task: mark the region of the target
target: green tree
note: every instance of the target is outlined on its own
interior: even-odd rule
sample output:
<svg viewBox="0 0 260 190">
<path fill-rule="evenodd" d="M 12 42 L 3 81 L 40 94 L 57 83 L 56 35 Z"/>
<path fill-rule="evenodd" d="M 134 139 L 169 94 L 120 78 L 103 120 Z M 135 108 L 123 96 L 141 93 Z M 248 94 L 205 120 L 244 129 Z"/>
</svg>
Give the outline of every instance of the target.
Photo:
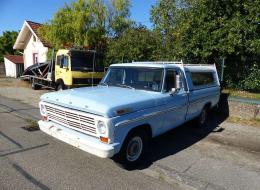
<svg viewBox="0 0 260 190">
<path fill-rule="evenodd" d="M 115 37 L 119 37 L 124 31 L 132 26 L 133 26 L 134 22 L 129 19 L 130 15 L 130 9 L 131 5 L 129 0 L 112 0 L 110 5 L 108 5 L 108 11 L 109 15 L 108 20 L 108 26 L 107 30 L 108 30 L 110 36 Z"/>
<path fill-rule="evenodd" d="M 1 37 L 0 35 L 0 62 L 3 62 L 4 58 L 4 55 L 15 54 L 19 53 L 17 51 L 13 49 L 13 46 L 17 37 L 18 33 L 19 32 L 13 31 L 5 31 Z"/>
<path fill-rule="evenodd" d="M 230 0 L 224 1 L 218 0 L 214 1 L 208 0 L 178 0 L 174 1 L 170 0 L 161 0 L 152 8 L 151 15 L 151 19 L 154 23 L 155 29 L 158 29 L 167 36 L 167 35 L 171 35 L 171 39 L 166 39 L 166 41 L 171 41 L 174 46 L 174 53 L 177 57 L 194 58 L 209 60 L 213 58 L 224 57 L 235 54 L 240 55 L 259 53 L 260 49 L 259 28 L 259 23 L 260 1 L 258 0 L 251 1 L 245 0 Z"/>
<path fill-rule="evenodd" d="M 162 53 L 160 55 L 161 58 L 167 60 L 176 59 L 174 48 L 175 47 L 173 42 L 174 38 L 174 30 L 176 26 L 175 21 L 176 23 L 176 2 L 172 0 L 161 0 L 163 1 L 158 1 L 156 5 L 152 7 L 151 12 L 151 20 L 153 23 L 155 31 L 160 36 L 161 42 L 164 45 L 159 47 L 164 49 L 161 49 L 163 50 L 158 52 Z"/>
<path fill-rule="evenodd" d="M 224 1 L 220 0 L 177 0 L 173 1 L 169 0 L 159 0 L 152 9 L 151 14 L 151 19 L 154 24 L 155 30 L 159 30 L 163 35 L 162 40 L 166 45 L 167 54 L 172 54 L 174 58 L 181 58 L 187 61 L 206 63 L 212 63 L 221 57 L 226 57 L 225 79 L 236 86 L 249 74 L 250 70 L 254 63 L 259 64 L 260 56 L 260 22 L 259 18 L 260 8 L 260 0 L 228 0 Z"/>
<path fill-rule="evenodd" d="M 107 39 L 109 33 L 114 34 L 118 34 L 131 23 L 129 20 L 129 10 L 130 4 L 128 0 L 116 0 L 110 1 L 105 4 L 103 0 L 80 0 L 67 4 L 59 10 L 50 21 L 40 28 L 40 33 L 44 38 L 47 41 L 52 43 L 56 49 L 66 46 L 73 46 L 73 45 L 86 47 L 90 49 L 95 49 L 99 51 L 104 52 L 106 47 Z"/>
<path fill-rule="evenodd" d="M 101 48 L 105 35 L 105 21 L 107 13 L 105 6 L 102 0 L 90 0 L 86 1 L 82 0 L 78 0 L 77 2 L 73 2 L 69 5 L 65 4 L 65 6 L 58 11 L 50 22 L 40 28 L 40 33 L 45 39 L 53 44 L 55 48 L 60 48 L 66 46 L 66 45 L 71 46 L 75 45 L 78 46 L 85 46 L 97 49 Z"/>
<path fill-rule="evenodd" d="M 126 30 L 122 33 L 120 37 L 111 39 L 110 40 L 108 44 L 107 61 L 109 64 L 113 63 L 126 62 L 130 62 L 134 60 L 137 61 L 157 60 L 161 58 L 158 57 L 159 53 L 157 52 L 159 48 L 157 47 L 161 46 L 160 41 L 160 39 L 158 33 L 156 33 L 147 29 L 143 26 L 136 26 Z"/>
</svg>

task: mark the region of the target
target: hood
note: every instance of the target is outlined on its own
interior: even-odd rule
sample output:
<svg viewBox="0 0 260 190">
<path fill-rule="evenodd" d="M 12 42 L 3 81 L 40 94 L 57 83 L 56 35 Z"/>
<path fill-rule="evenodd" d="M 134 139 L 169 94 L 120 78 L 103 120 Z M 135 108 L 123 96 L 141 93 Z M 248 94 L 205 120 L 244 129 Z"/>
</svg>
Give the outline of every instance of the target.
<svg viewBox="0 0 260 190">
<path fill-rule="evenodd" d="M 41 100 L 66 107 L 84 111 L 106 117 L 114 117 L 121 114 L 125 114 L 123 110 L 128 113 L 137 111 L 145 109 L 156 106 L 159 104 L 157 97 L 161 94 L 157 92 L 152 92 L 125 88 L 117 87 L 110 87 L 98 86 L 96 87 L 91 87 L 79 88 L 55 92 L 48 93 L 41 96 Z"/>
</svg>

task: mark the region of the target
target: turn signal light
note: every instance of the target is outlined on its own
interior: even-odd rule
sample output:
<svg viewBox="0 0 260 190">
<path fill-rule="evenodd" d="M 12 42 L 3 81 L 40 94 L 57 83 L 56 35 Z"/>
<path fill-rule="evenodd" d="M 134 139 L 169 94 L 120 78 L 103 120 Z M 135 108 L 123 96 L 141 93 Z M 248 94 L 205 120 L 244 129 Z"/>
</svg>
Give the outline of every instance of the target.
<svg viewBox="0 0 260 190">
<path fill-rule="evenodd" d="M 42 120 L 45 121 L 49 120 L 48 119 L 48 116 L 42 116 Z"/>
<path fill-rule="evenodd" d="M 109 139 L 105 137 L 101 137 L 100 135 L 100 141 L 106 143 L 110 142 L 109 141 Z"/>
</svg>

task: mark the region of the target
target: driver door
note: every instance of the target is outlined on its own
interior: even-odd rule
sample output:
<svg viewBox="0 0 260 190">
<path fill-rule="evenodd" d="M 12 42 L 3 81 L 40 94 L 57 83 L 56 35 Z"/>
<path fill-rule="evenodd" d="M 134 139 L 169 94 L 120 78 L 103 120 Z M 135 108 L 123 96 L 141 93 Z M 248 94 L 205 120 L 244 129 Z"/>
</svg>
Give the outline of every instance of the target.
<svg viewBox="0 0 260 190">
<path fill-rule="evenodd" d="M 63 80 L 65 84 L 68 83 L 69 77 L 69 57 L 64 55 L 60 55 L 58 56 L 57 57 L 57 58 L 55 70 L 55 80 L 59 79 L 63 79 Z"/>
<path fill-rule="evenodd" d="M 185 120 L 187 109 L 187 105 L 188 97 L 186 92 L 184 89 L 184 80 L 183 75 L 182 75 L 180 70 L 174 69 L 167 69 L 166 72 L 165 76 L 164 89 L 164 99 L 165 111 L 164 118 L 164 122 L 163 126 L 165 132 L 172 129 L 185 122 Z M 176 75 L 180 75 L 182 82 L 181 89 L 173 93 L 174 88 L 175 90 L 176 84 Z"/>
</svg>

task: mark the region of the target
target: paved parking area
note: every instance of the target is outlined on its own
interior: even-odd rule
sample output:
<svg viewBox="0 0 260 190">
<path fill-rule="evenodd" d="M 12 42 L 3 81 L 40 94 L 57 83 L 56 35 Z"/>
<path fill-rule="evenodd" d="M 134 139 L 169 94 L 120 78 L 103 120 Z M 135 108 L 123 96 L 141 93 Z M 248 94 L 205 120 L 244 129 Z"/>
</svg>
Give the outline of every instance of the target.
<svg viewBox="0 0 260 190">
<path fill-rule="evenodd" d="M 0 189 L 42 189 L 46 190 L 51 189 L 172 189 L 174 185 L 169 184 L 162 180 L 157 180 L 138 171 L 134 171 L 128 172 L 118 167 L 109 159 L 102 159 L 81 151 L 71 146 L 56 140 L 44 134 L 40 131 L 29 132 L 21 128 L 29 124 L 24 119 L 20 118 L 20 113 L 10 112 L 1 105 L 0 108 L 0 163 Z M 176 189 L 181 189 L 177 185 Z"/>
<path fill-rule="evenodd" d="M 44 134 L 40 131 L 29 132 L 22 129 L 21 127 L 28 125 L 28 121 L 24 120 L 30 118 L 35 119 L 39 118 L 38 109 L 30 105 L 26 104 L 0 96 L 0 189 L 120 189 L 222 189 L 239 189 L 256 190 L 260 189 L 260 128 L 245 126 L 227 122 L 215 115 L 212 116 L 206 129 L 201 130 L 194 127 L 192 123 L 185 125 L 157 138 L 153 140 L 151 149 L 147 163 L 139 169 L 134 171 L 126 171 L 121 169 L 111 160 L 98 158 L 52 138 Z"/>
</svg>

